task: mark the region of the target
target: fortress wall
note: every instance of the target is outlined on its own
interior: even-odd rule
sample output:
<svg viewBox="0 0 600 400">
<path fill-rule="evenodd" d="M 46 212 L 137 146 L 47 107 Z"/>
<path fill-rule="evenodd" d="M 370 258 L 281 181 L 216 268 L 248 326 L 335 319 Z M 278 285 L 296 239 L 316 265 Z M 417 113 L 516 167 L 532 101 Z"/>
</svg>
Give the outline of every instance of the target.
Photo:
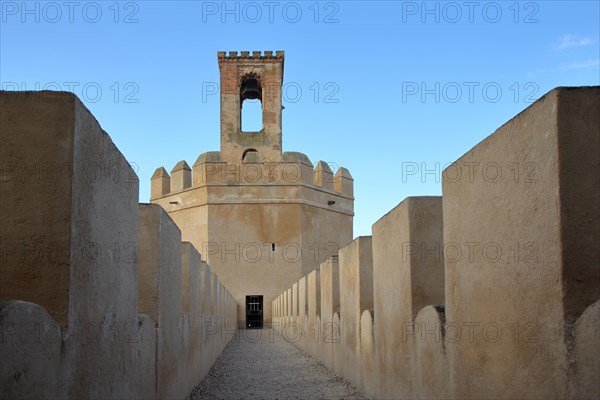
<svg viewBox="0 0 600 400">
<path fill-rule="evenodd" d="M 280 325 L 281 317 L 281 295 L 278 295 L 273 301 L 272 305 L 273 309 L 273 313 L 272 326 L 274 329 L 278 329 Z"/>
<path fill-rule="evenodd" d="M 200 255 L 190 242 L 183 242 L 181 247 L 182 255 L 182 304 L 183 314 L 186 316 L 189 323 L 187 342 L 182 343 L 182 349 L 190 349 L 183 354 L 184 365 L 184 369 L 187 373 L 186 378 L 187 385 L 193 387 L 197 382 L 197 378 L 202 375 L 200 360 L 201 360 L 201 335 L 200 290 L 202 266 L 200 259 Z"/>
<path fill-rule="evenodd" d="M 443 304 L 444 265 L 441 253 L 442 233 L 442 210 L 440 197 L 409 197 L 373 225 L 373 267 L 375 363 L 378 374 L 381 378 L 381 385 L 377 385 L 376 398 L 414 398 L 412 387 L 414 377 L 412 368 L 406 368 L 412 364 L 413 341 L 413 324 L 418 310 L 428 304 Z"/>
<path fill-rule="evenodd" d="M 2 363 L 0 369 L 0 393 L 7 398 L 154 398 L 169 396 L 185 397 L 208 370 L 228 340 L 219 325 L 207 326 L 209 321 L 235 324 L 235 301 L 222 286 L 218 307 L 210 307 L 205 284 L 209 266 L 199 263 L 200 255 L 191 245 L 181 243 L 181 233 L 172 220 L 158 205 L 140 205 L 138 214 L 138 179 L 130 166 L 91 114 L 73 94 L 58 92 L 1 92 L 0 97 L 2 173 L 0 202 L 2 253 L 0 268 L 0 322 Z"/>
<path fill-rule="evenodd" d="M 598 371 L 600 371 L 600 359 L 597 354 L 600 354 L 600 322 L 600 299 L 587 308 L 575 324 L 573 335 L 572 351 L 570 359 L 571 364 L 570 377 L 569 397 L 578 399 L 593 398 L 600 398 L 600 380 L 598 380 Z"/>
<path fill-rule="evenodd" d="M 157 394 L 157 377 L 156 373 L 157 351 L 157 338 L 155 324 L 151 317 L 147 314 L 138 314 L 138 325 L 136 333 L 134 348 L 138 355 L 135 360 L 136 378 L 134 381 L 136 388 L 135 393 L 138 398 L 153 400 L 158 399 Z"/>
<path fill-rule="evenodd" d="M 307 338 L 308 323 L 307 306 L 307 277 L 302 277 L 298 282 L 298 301 L 299 309 L 297 321 L 298 327 L 300 331 L 299 334 L 299 342 L 301 340 L 302 348 L 306 348 L 307 344 L 305 343 Z"/>
<path fill-rule="evenodd" d="M 307 294 L 307 277 L 302 277 L 298 282 L 298 295 L 299 313 L 299 317 L 302 321 L 307 315 L 307 300 L 306 302 Z"/>
<path fill-rule="evenodd" d="M 373 314 L 368 301 L 368 240 L 361 237 L 307 275 L 308 329 L 299 316 L 299 281 L 282 294 L 281 322 L 294 325 L 301 338 L 291 330 L 280 330 L 329 367 L 356 383 L 368 395 L 378 398 L 583 398 L 598 395 L 599 272 L 600 196 L 600 88 L 556 88 L 444 170 L 443 197 L 409 197 L 372 226 Z M 0 93 L 2 176 L 0 206 L 2 250 L 0 305 L 3 362 L 0 371 L 0 394 L 12 398 L 156 398 L 175 395 L 183 398 L 207 371 L 230 338 L 237 319 L 235 300 L 190 244 L 181 244 L 181 231 L 159 205 L 137 205 L 137 177 L 90 113 L 72 93 Z M 189 366 L 189 353 L 200 355 L 200 376 L 194 378 L 194 362 Z M 66 168 L 66 175 L 57 175 L 57 166 Z M 347 359 L 361 370 L 351 369 Z M 360 312 L 360 331 L 355 335 Z"/>
<path fill-rule="evenodd" d="M 284 313 L 284 325 L 288 323 L 290 319 L 291 307 L 291 301 L 290 303 L 291 296 L 290 291 L 291 293 L 291 289 L 288 288 L 284 293 L 284 308 L 285 306 Z"/>
<path fill-rule="evenodd" d="M 44 308 L 36 304 L 20 300 L 0 301 L 0 322 L 2 326 L 0 346 L 0 352 L 2 359 L 0 365 L 0 397 L 4 399 L 23 399 L 27 398 L 42 399 L 57 399 L 64 396 L 68 388 L 65 381 L 66 377 L 61 368 L 61 351 L 62 341 L 60 327 Z"/>
<path fill-rule="evenodd" d="M 210 300 L 208 287 L 209 289 L 210 273 L 210 268 L 206 262 L 201 260 L 200 262 L 199 281 L 199 290 L 200 294 L 199 307 L 199 311 L 200 317 L 202 321 L 209 315 L 209 308 Z"/>
<path fill-rule="evenodd" d="M 414 324 L 414 334 L 407 338 L 410 348 L 412 359 L 412 370 L 411 382 L 415 399 L 449 399 L 449 388 L 448 361 L 446 355 L 446 340 L 454 340 L 458 335 L 456 329 L 449 325 L 444 328 L 445 318 L 443 307 L 430 305 L 422 308 L 416 316 Z M 451 336 L 446 336 L 449 329 Z"/>
<path fill-rule="evenodd" d="M 272 323 L 271 310 L 272 301 L 281 290 L 308 273 L 352 239 L 353 180 L 348 170 L 340 167 L 334 177 L 328 164 L 320 160 L 314 168 L 305 154 L 284 152 L 282 162 L 262 162 L 259 154 L 250 162 L 224 162 L 221 152 L 208 152 L 200 155 L 191 172 L 192 187 L 187 186 L 188 169 L 185 161 L 178 162 L 169 175 L 164 168 L 158 168 L 152 179 L 153 186 L 165 187 L 168 175 L 170 192 L 156 189 L 151 197 L 153 203 L 161 205 L 175 221 L 182 231 L 182 239 L 194 244 L 222 281 L 235 295 L 238 302 L 239 327 L 244 325 L 246 295 L 260 294 L 264 296 L 264 323 Z M 179 177 L 181 190 L 174 191 L 175 173 Z"/>
<path fill-rule="evenodd" d="M 333 191 L 333 173 L 328 164 L 323 161 L 319 161 L 314 169 L 314 178 L 313 183 L 323 189 L 329 191 Z"/>
<path fill-rule="evenodd" d="M 360 344 L 360 368 L 358 372 L 360 376 L 360 380 L 357 386 L 366 394 L 372 393 L 376 393 L 376 385 L 378 385 L 380 380 L 378 376 L 378 372 L 375 369 L 375 364 L 373 320 L 373 311 L 369 310 L 365 310 L 361 315 L 359 336 Z"/>
<path fill-rule="evenodd" d="M 296 282 L 292 284 L 292 316 L 293 322 L 295 322 L 296 324 L 299 314 L 299 297 L 298 288 L 299 282 Z"/>
<path fill-rule="evenodd" d="M 361 364 L 360 337 L 361 319 L 363 311 L 373 310 L 373 273 L 372 250 L 372 239 L 369 235 L 358 238 L 339 251 L 340 316 L 340 333 L 341 355 L 340 372 L 349 381 L 358 387 L 361 381 L 360 376 Z"/>
<path fill-rule="evenodd" d="M 133 379 L 133 351 L 123 339 L 137 323 L 135 280 L 135 247 L 137 231 L 137 202 L 138 180 L 130 166 L 91 114 L 73 94 L 58 92 L 1 92 L 0 97 L 0 132 L 2 168 L 0 207 L 0 239 L 2 246 L 2 261 L 0 265 L 0 299 L 29 301 L 43 307 L 60 328 L 70 332 L 69 340 L 64 343 L 61 364 L 70 366 L 62 385 L 66 395 L 77 397 L 126 397 L 132 394 L 132 387 L 126 382 Z M 121 354 L 117 359 L 110 354 Z M 40 327 L 47 322 L 42 318 Z"/>
<path fill-rule="evenodd" d="M 269 198 L 268 188 L 258 187 L 247 190 L 243 187 L 223 188 L 217 187 L 211 197 L 217 204 L 208 204 L 208 232 L 209 244 L 204 255 L 213 270 L 235 296 L 238 304 L 238 327 L 245 327 L 245 301 L 247 295 L 263 295 L 263 315 L 265 324 L 271 323 L 271 300 L 284 288 L 290 286 L 301 277 L 302 258 L 300 249 L 302 241 L 301 232 L 301 206 L 297 204 L 271 204 L 266 200 L 244 202 L 246 198 Z"/>
<path fill-rule="evenodd" d="M 331 327 L 325 325 L 324 334 L 324 343 L 331 349 L 332 361 L 332 367 L 331 369 L 339 375 L 343 376 L 342 346 L 340 338 L 340 316 L 338 311 L 333 315 Z"/>
<path fill-rule="evenodd" d="M 181 238 L 180 231 L 172 220 L 159 205 L 140 205 L 138 280 L 138 288 L 139 308 L 140 312 L 149 314 L 156 324 L 157 346 L 157 373 L 158 387 L 157 394 L 159 398 L 180 398 L 186 394 L 182 391 L 187 389 L 184 383 L 182 366 L 183 349 L 181 343 L 182 322 L 183 312 L 182 308 L 181 267 Z"/>
<path fill-rule="evenodd" d="M 314 166 L 305 154 L 292 152 L 284 153 L 284 159 L 280 162 L 264 162 L 260 160 L 254 160 L 250 162 L 240 160 L 227 162 L 222 159 L 220 152 L 208 152 L 200 155 L 191 169 L 185 160 L 180 161 L 172 168 L 170 175 L 164 167 L 157 168 L 151 178 L 151 201 L 159 200 L 168 195 L 182 194 L 194 188 L 198 188 L 213 184 L 221 185 L 232 184 L 242 184 L 246 186 L 259 186 L 273 184 L 288 186 L 301 185 L 344 197 L 353 198 L 353 179 L 348 169 L 340 166 L 334 174 L 327 162 L 319 161 Z"/>
<path fill-rule="evenodd" d="M 559 88 L 550 92 L 500 128 L 445 170 L 443 183 L 444 241 L 464 250 L 462 256 L 446 253 L 446 320 L 463 327 L 471 323 L 475 333 L 472 342 L 465 337 L 447 345 L 450 364 L 450 384 L 452 397 L 481 398 L 494 394 L 498 397 L 544 398 L 566 397 L 568 361 L 567 356 L 569 337 L 572 325 L 585 309 L 600 297 L 599 242 L 600 167 L 600 88 Z M 470 257 L 464 247 L 470 242 L 473 249 Z M 472 174 L 468 175 L 465 165 L 472 165 Z M 464 173 L 458 176 L 459 165 Z"/>
<path fill-rule="evenodd" d="M 186 189 L 191 187 L 192 181 L 192 173 L 191 169 L 187 163 L 183 160 L 178 163 L 174 167 L 171 172 L 170 181 L 170 191 L 174 192 L 178 192 Z"/>
<path fill-rule="evenodd" d="M 322 355 L 320 359 L 324 365 L 333 370 L 334 370 L 334 342 L 338 336 L 337 333 L 338 327 L 334 325 L 334 315 L 339 313 L 340 296 L 339 295 L 339 268 L 338 257 L 337 254 L 331 257 L 321 264 L 320 269 L 321 310 L 320 319 L 320 333 L 321 337 L 319 342 Z"/>
<path fill-rule="evenodd" d="M 317 319 L 320 314 L 320 292 L 320 269 L 316 269 L 309 273 L 307 277 L 307 303 L 308 301 L 307 330 L 305 331 L 306 339 L 306 351 L 312 356 L 318 359 L 320 339 L 320 323 Z"/>
<path fill-rule="evenodd" d="M 356 289 L 356 247 L 363 237 L 340 249 L 339 267 L 330 261 L 308 275 L 308 323 L 320 322 L 320 333 L 298 344 L 326 365 L 360 387 L 370 398 L 598 398 L 600 312 L 599 259 L 599 188 L 600 88 L 557 88 L 496 131 L 444 171 L 443 197 L 409 197 L 373 225 L 372 249 L 373 263 L 373 312 L 366 306 L 360 306 L 360 330 L 356 338 L 357 297 L 363 298 L 363 287 Z M 339 329 L 339 340 L 335 344 L 327 339 L 335 338 Z M 319 300 L 320 310 L 310 306 Z M 326 330 L 337 322 L 337 329 Z M 318 345 L 309 345 L 316 337 Z M 341 302 L 338 314 L 337 297 Z"/>
</svg>

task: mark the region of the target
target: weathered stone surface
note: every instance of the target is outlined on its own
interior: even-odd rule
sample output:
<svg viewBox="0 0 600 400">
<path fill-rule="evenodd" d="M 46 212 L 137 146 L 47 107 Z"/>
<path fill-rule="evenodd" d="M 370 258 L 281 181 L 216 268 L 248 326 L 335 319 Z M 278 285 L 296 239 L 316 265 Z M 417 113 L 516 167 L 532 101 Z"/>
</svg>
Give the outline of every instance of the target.
<svg viewBox="0 0 600 400">
<path fill-rule="evenodd" d="M 171 178 L 163 166 L 156 169 L 151 178 L 151 198 L 159 197 L 168 194 L 171 190 Z"/>
<path fill-rule="evenodd" d="M 138 355 L 136 362 L 136 366 L 137 378 L 135 382 L 136 386 L 136 397 L 143 399 L 148 399 L 152 400 L 157 399 L 157 383 L 156 378 L 157 360 L 156 353 L 157 355 L 156 341 L 157 337 L 154 323 L 148 314 L 140 314 L 138 317 L 138 322 L 135 340 L 134 348 Z"/>
<path fill-rule="evenodd" d="M 442 306 L 426 306 L 416 315 L 414 327 L 414 334 L 407 338 L 413 346 L 412 351 L 414 360 L 411 366 L 414 379 L 413 387 L 415 398 L 426 399 L 437 399 L 450 398 L 448 385 L 449 369 L 445 348 L 445 341 L 448 334 L 447 330 L 450 330 L 451 340 L 455 340 L 457 332 L 455 327 L 449 325 L 445 327 L 445 318 Z"/>
<path fill-rule="evenodd" d="M 442 252 L 442 201 L 440 197 L 409 197 L 373 225 L 373 240 L 374 312 L 375 316 L 374 333 L 377 371 L 383 381 L 376 388 L 376 397 L 387 398 L 413 397 L 411 385 L 413 372 L 405 366 L 411 365 L 412 344 L 405 337 L 412 332 L 412 325 L 419 310 L 429 304 L 444 304 L 444 268 Z"/>
<path fill-rule="evenodd" d="M 586 309 L 580 318 L 576 322 L 573 332 L 573 345 L 571 357 L 570 384 L 570 397 L 579 399 L 590 398 L 600 398 L 600 382 L 598 379 L 598 373 L 600 370 L 600 341 L 598 340 L 600 336 L 600 301 L 597 301 Z"/>
<path fill-rule="evenodd" d="M 227 161 L 241 162 L 243 153 L 249 148 L 259 151 L 265 160 L 279 162 L 282 154 L 281 124 L 282 104 L 281 91 L 283 76 L 283 68 L 284 60 L 283 56 L 276 58 L 268 58 L 262 57 L 241 59 L 232 57 L 219 57 L 221 97 L 221 153 Z M 252 74 L 257 77 L 261 89 L 262 117 L 263 128 L 258 132 L 247 133 L 242 131 L 240 115 L 243 103 L 241 96 L 243 79 Z"/>
<path fill-rule="evenodd" d="M 299 305 L 298 286 L 298 282 L 294 282 L 292 286 L 292 316 L 294 320 L 294 322 L 298 322 L 296 321 L 299 315 Z"/>
<path fill-rule="evenodd" d="M 360 347 L 360 331 L 362 312 L 373 308 L 373 274 L 372 251 L 372 239 L 369 235 L 358 238 L 339 251 L 340 314 L 341 367 L 341 373 L 347 380 L 356 385 L 360 385 L 361 354 Z"/>
<path fill-rule="evenodd" d="M 360 372 L 360 386 L 366 395 L 367 394 L 373 399 L 373 395 L 376 391 L 376 387 L 379 383 L 380 379 L 376 374 L 375 365 L 375 361 L 373 327 L 373 315 L 371 310 L 365 310 L 362 314 L 361 319 L 360 342 L 360 350 L 361 354 L 360 359 L 361 363 Z"/>
<path fill-rule="evenodd" d="M 600 298 L 599 244 L 597 239 L 600 235 L 600 185 L 600 88 L 558 88 L 547 94 L 468 152 L 446 170 L 443 185 L 444 239 L 446 249 L 446 319 L 464 329 L 470 324 L 475 329 L 473 342 L 463 338 L 447 345 L 450 362 L 451 397 L 470 398 L 496 397 L 547 398 L 566 397 L 568 363 L 565 330 L 587 307 Z M 465 166 L 471 165 L 471 175 Z"/>
<path fill-rule="evenodd" d="M 331 169 L 327 163 L 323 161 L 319 161 L 316 166 L 314 170 L 314 184 L 328 190 L 333 190 L 333 173 Z"/>
<path fill-rule="evenodd" d="M 219 152 L 207 152 L 200 155 L 192 168 L 191 187 L 187 186 L 187 164 L 180 162 L 169 177 L 166 171 L 160 170 L 153 179 L 151 201 L 162 206 L 170 215 L 182 231 L 182 239 L 193 243 L 225 286 L 233 293 L 238 305 L 238 326 L 245 326 L 245 303 L 247 295 L 263 295 L 265 325 L 271 323 L 273 298 L 314 269 L 323 261 L 352 240 L 353 199 L 353 180 L 347 169 L 341 167 L 334 176 L 329 165 L 321 160 L 314 168 L 308 156 L 297 152 L 282 152 L 281 111 L 281 90 L 283 75 L 283 55 L 275 57 L 219 57 L 221 84 L 221 146 Z M 243 79 L 251 73 L 256 75 L 262 88 L 263 131 L 258 132 L 240 132 L 241 91 Z"/>
<path fill-rule="evenodd" d="M 321 360 L 329 369 L 334 369 L 333 348 L 334 341 L 339 339 L 339 317 L 337 326 L 333 315 L 339 313 L 340 297 L 338 256 L 336 254 L 321 264 L 320 271 L 321 308 L 320 323 L 320 339 L 322 354 Z"/>
<path fill-rule="evenodd" d="M 183 398 L 208 370 L 236 330 L 237 309 L 247 290 L 260 288 L 259 279 L 232 295 L 189 242 L 183 243 L 176 222 L 189 220 L 188 233 L 195 238 L 221 238 L 235 230 L 210 231 L 217 221 L 238 221 L 251 211 L 257 211 L 236 234 L 267 240 L 268 227 L 278 226 L 297 242 L 301 256 L 290 263 L 290 254 L 281 257 L 293 268 L 280 268 L 264 302 L 283 335 L 376 398 L 594 398 L 599 396 L 600 272 L 598 268 L 600 223 L 600 88 L 555 89 L 448 167 L 444 174 L 443 197 L 408 198 L 373 226 L 373 238 L 362 237 L 336 252 L 341 241 L 319 242 L 318 238 L 346 238 L 351 202 L 343 188 L 316 188 L 304 181 L 294 189 L 265 189 L 230 191 L 231 182 L 187 190 L 185 176 L 179 194 L 158 197 L 158 202 L 168 201 L 175 223 L 159 205 L 140 205 L 138 222 L 136 175 L 115 178 L 115 173 L 134 173 L 92 116 L 74 96 L 65 93 L 1 94 L 2 190 L 0 214 L 3 257 L 0 272 L 0 320 L 1 336 L 0 393 L 6 398 Z M 276 197 L 291 193 L 289 208 L 244 208 L 266 193 Z M 234 199 L 241 193 L 249 194 L 240 208 L 209 208 Z M 167 187 L 167 172 L 160 168 L 154 176 L 159 193 Z M 273 271 L 261 265 L 256 270 L 263 282 Z M 290 231 L 285 226 L 288 215 L 301 216 Z M 318 205 L 328 198 L 347 202 L 338 210 L 335 203 Z M 177 204 L 205 209 L 191 215 Z M 233 279 L 234 268 L 219 268 L 219 273 Z M 260 164 L 263 158 L 253 154 L 245 164 Z M 306 166 L 301 155 L 288 155 L 289 160 Z M 50 245 L 67 244 L 48 257 Z M 67 175 L 48 175 L 64 165 Z M 190 171 L 183 161 L 172 172 Z M 260 225 L 263 231 L 250 233 L 248 228 Z M 336 177 L 351 179 L 341 168 Z M 224 256 L 209 250 L 214 261 Z M 290 287 L 277 297 L 277 287 Z M 235 250 L 224 258 L 243 255 Z M 108 164 L 107 172 L 95 167 Z M 90 164 L 99 173 L 90 175 Z"/>
<path fill-rule="evenodd" d="M 1 329 L 0 352 L 2 356 L 0 363 L 0 396 L 4 399 L 41 399 L 60 398 L 65 396 L 68 388 L 65 381 L 66 377 L 61 375 L 61 349 L 63 342 L 60 327 L 42 307 L 33 303 L 22 301 L 0 301 L 0 325 Z"/>
<path fill-rule="evenodd" d="M 171 172 L 170 191 L 173 192 L 177 192 L 191 187 L 192 179 L 191 169 L 187 163 L 183 160 L 175 165 Z"/>
<path fill-rule="evenodd" d="M 159 205 L 141 205 L 138 246 L 138 181 L 132 169 L 87 109 L 72 94 L 51 92 L 25 93 L 1 92 L 0 98 L 2 177 L 0 181 L 0 236 L 3 254 L 0 266 L 1 331 L 0 393 L 7 398 L 139 398 L 150 399 L 170 397 L 184 398 L 209 367 L 228 341 L 220 336 L 220 325 L 214 325 L 209 351 L 203 351 L 201 311 L 212 312 L 208 319 L 231 327 L 235 322 L 235 301 L 221 284 L 216 298 L 208 297 L 216 283 L 205 290 L 208 268 L 190 243 L 182 245 L 180 231 Z M 169 176 L 164 169 L 158 171 L 157 177 Z M 182 251 L 184 260 L 184 280 L 181 275 Z M 182 310 L 182 302 L 186 303 L 186 315 Z"/>
<path fill-rule="evenodd" d="M 200 301 L 201 281 L 200 277 L 201 269 L 201 264 L 200 255 L 190 242 L 183 242 L 181 246 L 182 256 L 182 266 L 181 270 L 182 284 L 182 311 L 184 315 L 189 323 L 189 335 L 187 335 L 187 343 L 182 343 L 183 355 L 182 360 L 184 363 L 182 367 L 186 374 L 187 387 L 193 387 L 197 382 L 198 377 L 202 375 L 201 369 L 202 349 Z"/>
<path fill-rule="evenodd" d="M 62 363 L 69 366 L 66 382 L 67 395 L 78 398 L 122 398 L 131 396 L 134 356 L 131 346 L 122 339 L 133 331 L 137 321 L 135 285 L 135 255 L 136 251 L 138 179 L 128 163 L 92 115 L 73 94 L 61 92 L 0 92 L 0 153 L 4 166 L 0 191 L 0 238 L 3 248 L 3 259 L 0 268 L 0 299 L 30 301 L 43 307 L 62 328 L 69 329 L 71 333 Z"/>
<path fill-rule="evenodd" d="M 157 338 L 157 366 L 158 398 L 185 397 L 184 371 L 182 371 L 180 361 L 183 355 L 183 349 L 181 344 L 182 288 L 181 270 L 182 266 L 181 234 L 176 225 L 160 206 L 149 204 L 141 204 L 139 208 L 140 221 L 139 226 L 138 283 L 138 301 L 140 313 L 148 314 L 155 322 Z"/>
<path fill-rule="evenodd" d="M 359 373 L 356 372 L 356 304 L 362 300 L 364 277 L 356 278 L 360 238 L 339 251 L 339 288 L 331 262 L 308 274 L 308 322 L 322 323 L 321 345 L 313 348 L 310 341 L 298 344 L 346 378 L 358 382 L 362 390 L 373 398 L 594 398 L 600 395 L 599 375 L 600 293 L 598 264 L 600 257 L 600 186 L 600 88 L 557 88 L 518 115 L 444 171 L 443 197 L 409 197 L 374 224 L 372 241 L 374 313 L 361 304 Z M 339 320 L 341 343 L 331 343 L 337 331 L 329 328 Z M 338 293 L 341 299 L 341 314 L 336 313 Z"/>
<path fill-rule="evenodd" d="M 319 355 L 321 332 L 320 322 L 317 320 L 320 314 L 321 300 L 320 275 L 320 269 L 316 269 L 309 273 L 307 278 L 308 284 L 308 301 L 307 340 L 308 345 L 307 350 L 313 357 L 320 359 Z"/>
</svg>

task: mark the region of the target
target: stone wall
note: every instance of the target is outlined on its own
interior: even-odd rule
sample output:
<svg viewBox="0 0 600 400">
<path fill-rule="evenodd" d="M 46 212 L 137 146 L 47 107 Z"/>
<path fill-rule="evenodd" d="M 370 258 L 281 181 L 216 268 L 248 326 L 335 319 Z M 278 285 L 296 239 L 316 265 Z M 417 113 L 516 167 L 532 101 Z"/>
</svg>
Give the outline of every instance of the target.
<svg viewBox="0 0 600 400">
<path fill-rule="evenodd" d="M 319 160 L 314 166 L 306 154 L 282 150 L 282 89 L 284 70 L 284 51 L 231 51 L 217 53 L 220 76 L 220 150 L 201 153 L 191 167 L 185 160 L 177 162 L 169 174 L 164 167 L 159 167 L 152 176 L 150 201 L 163 207 L 181 230 L 183 240 L 190 242 L 200 250 L 204 259 L 235 297 L 238 305 L 238 327 L 246 327 L 246 298 L 257 295 L 263 298 L 263 318 L 265 325 L 272 322 L 271 301 L 284 289 L 318 267 L 320 263 L 351 241 L 354 210 L 353 178 L 348 170 L 340 166 L 334 174 L 331 168 L 336 166 Z M 262 128 L 255 132 L 243 132 L 241 111 L 247 98 L 244 92 L 246 79 L 252 76 L 257 80 L 256 93 L 261 104 Z"/>
<path fill-rule="evenodd" d="M 181 232 L 163 209 L 156 205 L 138 205 L 138 179 L 128 163 L 92 115 L 73 94 L 59 92 L 2 92 L 0 96 L 0 153 L 2 161 L 0 232 L 2 259 L 0 266 L 0 352 L 2 356 L 0 371 L 0 398 L 119 398 L 184 398 L 207 372 L 235 331 L 236 303 L 190 243 L 181 243 Z"/>
<path fill-rule="evenodd" d="M 151 180 L 151 202 L 165 209 L 181 230 L 183 240 L 192 243 L 202 254 L 203 258 L 235 297 L 238 304 L 239 327 L 245 327 L 245 303 L 247 295 L 264 295 L 264 323 L 271 324 L 271 303 L 281 290 L 316 268 L 326 258 L 351 241 L 353 213 L 353 180 L 348 170 L 340 166 L 334 175 L 326 162 L 319 161 L 314 168 L 306 155 L 294 152 L 283 152 L 281 162 L 268 162 L 260 159 L 260 154 L 250 160 L 229 160 L 223 152 L 208 152 L 200 155 L 191 170 L 185 161 L 178 162 L 169 175 L 163 167 L 157 168 Z"/>
<path fill-rule="evenodd" d="M 598 398 L 600 314 L 600 186 L 600 88 L 556 88 L 485 139 L 444 171 L 442 197 L 409 197 L 374 224 L 371 237 L 359 237 L 298 279 L 270 303 L 273 328 L 375 398 Z M 138 204 L 138 177 L 92 115 L 73 94 L 57 92 L 1 92 L 0 99 L 1 178 L 0 215 L 1 262 L 0 267 L 0 397 L 5 398 L 184 398 L 203 377 L 236 331 L 237 317 L 236 300 L 190 242 L 183 241 L 180 229 L 159 204 Z M 190 185 L 189 167 L 184 162 L 172 171 L 182 189 Z M 152 184 L 166 185 L 170 178 L 159 170 Z M 300 230 L 314 236 L 322 228 L 307 224 Z M 312 183 L 326 185 L 319 175 Z M 315 169 L 326 175 L 324 163 Z"/>
<path fill-rule="evenodd" d="M 307 276 L 308 316 L 305 323 L 295 309 L 284 306 L 295 301 L 295 290 L 288 290 L 274 300 L 274 328 L 288 340 L 292 341 L 374 398 L 494 398 L 600 398 L 599 336 L 600 332 L 600 185 L 600 88 L 555 88 L 444 170 L 442 197 L 409 197 L 374 224 L 371 237 L 361 237 L 339 251 L 339 257 L 333 257 Z"/>
</svg>

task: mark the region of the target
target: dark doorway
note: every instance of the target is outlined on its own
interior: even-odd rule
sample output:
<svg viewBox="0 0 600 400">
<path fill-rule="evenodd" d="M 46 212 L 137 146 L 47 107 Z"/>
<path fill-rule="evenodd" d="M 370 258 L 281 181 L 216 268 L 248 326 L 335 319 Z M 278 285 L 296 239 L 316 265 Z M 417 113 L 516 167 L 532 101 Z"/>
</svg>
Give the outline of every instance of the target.
<svg viewBox="0 0 600 400">
<path fill-rule="evenodd" d="M 256 295 L 254 296 L 246 296 L 246 329 L 263 329 L 263 295 Z"/>
</svg>

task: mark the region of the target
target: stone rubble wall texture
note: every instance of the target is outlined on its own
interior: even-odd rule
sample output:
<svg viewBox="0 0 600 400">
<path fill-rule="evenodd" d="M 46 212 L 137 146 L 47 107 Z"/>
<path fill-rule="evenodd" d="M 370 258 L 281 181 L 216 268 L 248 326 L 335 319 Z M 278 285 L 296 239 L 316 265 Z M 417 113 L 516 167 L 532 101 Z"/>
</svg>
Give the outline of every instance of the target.
<svg viewBox="0 0 600 400">
<path fill-rule="evenodd" d="M 299 317 L 292 309 L 276 308 L 272 327 L 375 399 L 410 398 L 487 399 L 510 398 L 550 399 L 568 398 L 587 399 L 600 397 L 600 216 L 600 87 L 554 88 L 448 167 L 443 174 L 442 197 L 409 197 L 374 224 L 371 237 L 359 237 L 307 276 L 308 329 L 304 329 Z M 275 298 L 274 304 L 285 304 L 292 290 Z"/>
<path fill-rule="evenodd" d="M 235 331 L 236 302 L 190 243 L 181 243 L 181 233 L 167 213 L 157 205 L 138 204 L 138 179 L 128 163 L 92 115 L 73 94 L 60 92 L 1 92 L 0 97 L 0 153 L 2 161 L 0 236 L 2 243 L 2 262 L 0 266 L 0 332 L 0 398 L 31 398 L 64 399 L 185 398 L 208 371 Z"/>
</svg>

